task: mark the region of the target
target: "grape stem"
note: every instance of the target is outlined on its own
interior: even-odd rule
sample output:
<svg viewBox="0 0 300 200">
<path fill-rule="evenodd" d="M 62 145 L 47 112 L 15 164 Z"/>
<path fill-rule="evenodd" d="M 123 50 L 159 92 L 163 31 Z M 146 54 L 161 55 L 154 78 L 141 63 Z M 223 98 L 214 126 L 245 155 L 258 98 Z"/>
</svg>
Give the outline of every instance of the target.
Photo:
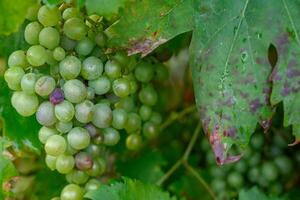
<svg viewBox="0 0 300 200">
<path fill-rule="evenodd" d="M 157 181 L 157 185 L 161 186 L 168 178 L 170 178 L 173 173 L 181 166 L 185 167 L 185 169 L 191 173 L 201 184 L 207 191 L 213 200 L 217 199 L 214 193 L 208 184 L 192 166 L 188 163 L 188 159 L 193 148 L 198 138 L 199 134 L 201 130 L 201 126 L 200 123 L 199 123 L 196 128 L 190 141 L 183 155 L 161 178 Z M 193 110 L 196 108 L 194 107 L 192 110 Z M 181 113 L 185 113 L 186 112 L 181 112 Z M 190 110 L 188 113 L 191 112 Z M 185 111 L 187 109 L 183 110 Z"/>
</svg>

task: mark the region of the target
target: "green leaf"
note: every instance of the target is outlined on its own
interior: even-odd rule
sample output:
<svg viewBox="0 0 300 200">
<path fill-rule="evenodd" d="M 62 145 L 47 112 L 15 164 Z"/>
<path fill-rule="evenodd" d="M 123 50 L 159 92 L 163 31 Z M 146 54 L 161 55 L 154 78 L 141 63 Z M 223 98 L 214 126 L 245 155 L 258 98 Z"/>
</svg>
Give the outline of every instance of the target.
<svg viewBox="0 0 300 200">
<path fill-rule="evenodd" d="M 25 17 L 27 13 L 28 8 L 36 3 L 36 0 L 25 0 L 27 1 L 21 0 L 1 0 L 0 3 L 0 34 L 4 34 L 7 35 L 18 30 L 20 25 L 24 22 Z"/>
<path fill-rule="evenodd" d="M 50 7 L 54 7 L 58 5 L 61 1 L 59 0 L 42 0 L 44 4 L 45 4 Z"/>
<path fill-rule="evenodd" d="M 132 180 L 124 177 L 123 182 L 117 182 L 110 185 L 105 185 L 101 186 L 98 190 L 88 192 L 85 196 L 87 198 L 94 200 L 149 200 L 175 200 L 175 197 L 171 198 L 169 194 L 165 192 L 163 192 L 157 187 L 153 185 L 147 184 L 141 183 L 143 182 Z"/>
<path fill-rule="evenodd" d="M 2 118 L 3 124 L 3 135 L 8 138 L 14 142 L 15 147 L 19 149 L 25 146 L 38 153 L 41 149 L 41 144 L 38 139 L 38 133 L 40 126 L 36 120 L 34 116 L 29 117 L 25 118 L 20 116 L 12 106 L 11 103 L 11 97 L 12 93 L 7 86 L 6 82 L 0 77 L 0 121 Z"/>
<path fill-rule="evenodd" d="M 251 200 L 255 199 L 264 200 L 283 200 L 287 198 L 271 197 L 266 195 L 256 187 L 252 187 L 251 189 L 246 190 L 244 189 L 239 192 L 239 200 Z"/>
<path fill-rule="evenodd" d="M 103 16 L 108 19 L 110 19 L 115 18 L 118 14 L 120 8 L 123 7 L 128 0 L 86 0 L 86 8 L 89 14 L 97 13 L 99 15 Z"/>
<path fill-rule="evenodd" d="M 187 32 L 192 30 L 193 20 L 193 11 L 192 0 L 143 0 L 129 4 L 124 11 L 120 13 L 121 16 L 119 21 L 107 29 L 106 32 L 109 37 L 109 42 L 112 47 L 120 47 L 126 49 L 129 55 L 140 53 L 144 56 L 151 52 L 160 45 L 166 42 L 176 36 L 182 33 Z"/>
</svg>

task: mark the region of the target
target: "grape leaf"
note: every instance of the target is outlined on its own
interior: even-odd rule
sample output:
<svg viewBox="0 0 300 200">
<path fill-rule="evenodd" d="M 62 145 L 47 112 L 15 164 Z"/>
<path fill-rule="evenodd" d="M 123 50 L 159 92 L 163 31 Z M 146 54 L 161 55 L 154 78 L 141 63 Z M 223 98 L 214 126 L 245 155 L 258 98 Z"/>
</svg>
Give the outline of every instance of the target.
<svg viewBox="0 0 300 200">
<path fill-rule="evenodd" d="M 1 0 L 0 3 L 0 34 L 4 34 L 7 35 L 18 30 L 19 26 L 24 22 L 27 12 L 28 8 L 36 3 L 36 0 L 25 0 L 27 1 L 21 0 L 13 0 L 15 1 L 7 0 Z"/>
<path fill-rule="evenodd" d="M 107 29 L 106 34 L 110 37 L 109 42 L 112 47 L 120 47 L 126 49 L 129 55 L 140 53 L 145 56 L 157 47 L 171 39 L 177 35 L 192 30 L 193 20 L 193 14 L 192 0 L 141 0 L 127 5 L 126 9 L 120 12 L 120 20 Z"/>
<path fill-rule="evenodd" d="M 255 199 L 264 200 L 285 200 L 286 198 L 273 197 L 267 196 L 261 191 L 256 187 L 252 187 L 251 189 L 246 190 L 244 189 L 239 192 L 239 200 L 251 200 Z"/>
<path fill-rule="evenodd" d="M 117 182 L 110 185 L 103 185 L 98 189 L 97 190 L 88 192 L 85 196 L 87 198 L 94 200 L 149 200 L 175 200 L 175 197 L 170 197 L 170 195 L 166 192 L 161 191 L 158 187 L 149 184 L 145 184 L 139 181 L 133 180 L 124 177 L 123 182 Z"/>
</svg>

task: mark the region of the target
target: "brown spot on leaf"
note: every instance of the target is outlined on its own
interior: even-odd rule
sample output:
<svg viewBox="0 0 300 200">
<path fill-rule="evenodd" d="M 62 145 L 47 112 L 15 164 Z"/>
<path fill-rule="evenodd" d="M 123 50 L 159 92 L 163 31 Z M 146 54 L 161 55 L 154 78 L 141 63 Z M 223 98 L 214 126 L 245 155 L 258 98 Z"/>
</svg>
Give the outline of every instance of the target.
<svg viewBox="0 0 300 200">
<path fill-rule="evenodd" d="M 148 36 L 148 38 L 141 40 L 134 40 L 130 41 L 130 48 L 127 49 L 128 56 L 140 53 L 142 54 L 142 58 L 151 52 L 160 45 L 168 41 L 166 40 L 168 39 L 160 38 L 155 38 L 153 37 L 149 38 Z"/>
<path fill-rule="evenodd" d="M 263 105 L 258 98 L 255 99 L 250 102 L 250 110 L 252 113 L 256 112 L 258 108 L 262 107 Z"/>
</svg>

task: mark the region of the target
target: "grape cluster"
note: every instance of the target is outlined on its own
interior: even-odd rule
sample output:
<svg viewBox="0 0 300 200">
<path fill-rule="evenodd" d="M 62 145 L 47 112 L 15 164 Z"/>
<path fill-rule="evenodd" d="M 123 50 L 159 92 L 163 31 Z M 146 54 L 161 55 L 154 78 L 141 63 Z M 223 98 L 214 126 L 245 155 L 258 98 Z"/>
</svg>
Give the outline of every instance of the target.
<svg viewBox="0 0 300 200">
<path fill-rule="evenodd" d="M 17 50 L 10 55 L 8 61 L 8 68 L 5 73 L 4 77 L 10 89 L 14 90 L 11 100 L 13 106 L 20 115 L 25 116 L 36 115 L 36 119 L 42 126 L 38 134 L 39 140 L 43 143 L 46 154 L 45 162 L 50 169 L 66 175 L 66 179 L 70 184 L 63 189 L 60 196 L 60 200 L 73 200 L 82 199 L 85 192 L 99 187 L 100 182 L 96 179 L 105 172 L 106 166 L 105 160 L 101 154 L 101 149 L 119 144 L 121 130 L 127 132 L 126 141 L 126 147 L 130 150 L 136 150 L 141 149 L 143 138 L 151 139 L 157 137 L 162 119 L 160 114 L 153 109 L 158 99 L 157 93 L 152 83 L 154 79 L 160 79 L 166 71 L 166 66 L 144 60 L 128 57 L 121 53 L 105 54 L 107 37 L 103 31 L 105 24 L 100 16 L 95 15 L 87 16 L 72 5 L 50 8 L 45 5 L 38 5 L 30 9 L 27 17 L 29 21 L 24 32 L 24 38 L 30 46 L 27 50 Z"/>
</svg>

